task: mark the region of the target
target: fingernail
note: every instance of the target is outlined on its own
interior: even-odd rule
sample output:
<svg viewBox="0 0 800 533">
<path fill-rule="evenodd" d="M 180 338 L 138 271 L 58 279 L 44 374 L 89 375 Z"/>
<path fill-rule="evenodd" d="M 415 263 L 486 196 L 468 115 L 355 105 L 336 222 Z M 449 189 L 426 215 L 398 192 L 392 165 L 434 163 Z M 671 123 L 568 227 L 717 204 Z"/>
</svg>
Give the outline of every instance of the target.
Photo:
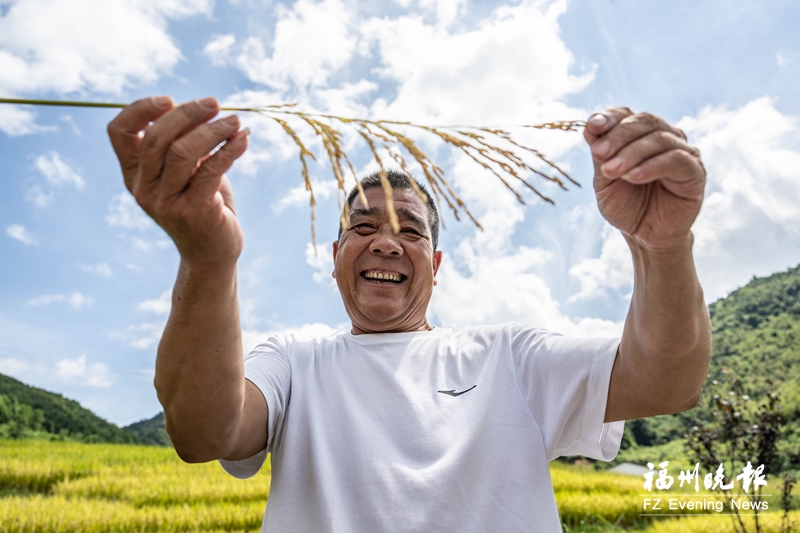
<svg viewBox="0 0 800 533">
<path fill-rule="evenodd" d="M 171 106 L 173 103 L 173 99 L 169 96 L 158 96 L 153 99 L 155 103 L 158 107 L 164 107 Z"/>
<path fill-rule="evenodd" d="M 213 97 L 207 97 L 198 101 L 198 103 L 202 106 L 207 108 L 212 109 L 217 107 L 217 102 L 215 98 Z"/>
<path fill-rule="evenodd" d="M 607 155 L 611 148 L 611 144 L 609 140 L 605 139 L 595 144 L 592 148 L 592 152 L 599 157 L 603 157 Z"/>
<path fill-rule="evenodd" d="M 622 180 L 630 182 L 637 182 L 641 176 L 642 172 L 640 167 L 636 167 L 630 170 L 621 176 L 620 177 Z"/>
<path fill-rule="evenodd" d="M 604 174 L 608 175 L 609 173 L 613 173 L 621 169 L 623 165 L 623 161 L 620 157 L 616 157 L 604 164 L 601 168 Z"/>
<path fill-rule="evenodd" d="M 220 122 L 224 123 L 224 124 L 229 126 L 236 127 L 239 125 L 239 119 L 237 115 L 231 115 L 220 120 Z"/>
<path fill-rule="evenodd" d="M 608 120 L 606 116 L 601 113 L 598 113 L 591 116 L 587 122 L 588 125 L 595 126 L 599 127 L 605 125 Z"/>
<path fill-rule="evenodd" d="M 249 128 L 245 128 L 241 130 L 240 130 L 235 133 L 231 139 L 233 141 L 237 141 L 245 138 L 249 135 L 250 131 Z"/>
</svg>

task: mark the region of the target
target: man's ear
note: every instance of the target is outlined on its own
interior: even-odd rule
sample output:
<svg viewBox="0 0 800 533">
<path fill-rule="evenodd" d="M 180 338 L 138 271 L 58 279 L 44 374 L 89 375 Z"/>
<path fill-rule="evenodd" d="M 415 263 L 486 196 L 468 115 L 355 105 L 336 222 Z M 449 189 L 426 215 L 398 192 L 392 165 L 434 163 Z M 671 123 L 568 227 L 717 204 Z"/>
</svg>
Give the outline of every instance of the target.
<svg viewBox="0 0 800 533">
<path fill-rule="evenodd" d="M 434 285 L 438 284 L 435 278 L 438 272 L 439 267 L 441 264 L 443 257 L 442 251 L 439 250 L 434 252 L 432 260 L 433 271 L 434 277 Z"/>
<path fill-rule="evenodd" d="M 336 259 L 338 252 L 338 241 L 334 241 L 332 244 L 332 252 L 334 264 L 334 269 L 332 272 L 332 276 L 335 280 L 336 277 L 335 270 L 335 265 Z"/>
</svg>

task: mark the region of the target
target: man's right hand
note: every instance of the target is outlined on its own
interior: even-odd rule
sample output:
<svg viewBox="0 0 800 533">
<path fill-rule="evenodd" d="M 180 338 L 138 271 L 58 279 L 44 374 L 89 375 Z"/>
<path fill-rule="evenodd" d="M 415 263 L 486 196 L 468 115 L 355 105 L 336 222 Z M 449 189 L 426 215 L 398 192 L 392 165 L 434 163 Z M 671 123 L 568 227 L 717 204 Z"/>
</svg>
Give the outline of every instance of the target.
<svg viewBox="0 0 800 533">
<path fill-rule="evenodd" d="M 239 119 L 234 115 L 209 123 L 219 110 L 219 105 L 213 97 L 197 100 L 175 107 L 173 100 L 166 96 L 141 99 L 126 107 L 108 126 L 108 134 L 121 165 L 126 186 L 138 203 L 173 239 L 184 262 L 199 267 L 228 267 L 235 264 L 242 250 L 243 234 L 236 217 L 232 189 L 225 173 L 247 148 L 247 131 L 239 129 Z M 211 156 L 211 151 L 223 141 L 223 146 Z"/>
<path fill-rule="evenodd" d="M 210 98 L 175 107 L 170 97 L 141 99 L 127 107 L 108 126 L 109 135 L 120 162 L 126 185 L 142 208 L 173 238 L 181 257 L 169 319 L 158 347 L 154 384 L 165 414 L 167 431 L 178 454 L 188 462 L 201 462 L 221 458 L 240 459 L 249 457 L 264 449 L 267 442 L 268 407 L 260 391 L 244 377 L 241 334 L 236 286 L 236 263 L 242 249 L 243 234 L 235 215 L 231 186 L 224 174 L 247 147 L 247 133 L 240 130 L 237 116 L 209 122 L 220 111 L 216 99 Z M 212 155 L 211 151 L 222 142 L 223 146 Z"/>
</svg>

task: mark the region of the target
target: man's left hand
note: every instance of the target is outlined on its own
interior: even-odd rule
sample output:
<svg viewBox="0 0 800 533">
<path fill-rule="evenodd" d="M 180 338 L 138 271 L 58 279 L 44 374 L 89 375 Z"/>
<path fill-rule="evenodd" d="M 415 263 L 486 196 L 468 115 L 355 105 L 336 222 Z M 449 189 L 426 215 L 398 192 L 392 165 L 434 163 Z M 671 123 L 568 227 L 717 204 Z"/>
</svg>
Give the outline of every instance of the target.
<svg viewBox="0 0 800 533">
<path fill-rule="evenodd" d="M 591 148 L 595 168 L 594 185 L 600 211 L 607 220 L 627 236 L 652 251 L 667 250 L 684 244 L 702 204 L 706 175 L 698 150 L 688 144 L 684 133 L 661 119 L 648 113 L 635 114 L 627 108 L 614 108 L 591 116 L 583 133 Z"/>
</svg>

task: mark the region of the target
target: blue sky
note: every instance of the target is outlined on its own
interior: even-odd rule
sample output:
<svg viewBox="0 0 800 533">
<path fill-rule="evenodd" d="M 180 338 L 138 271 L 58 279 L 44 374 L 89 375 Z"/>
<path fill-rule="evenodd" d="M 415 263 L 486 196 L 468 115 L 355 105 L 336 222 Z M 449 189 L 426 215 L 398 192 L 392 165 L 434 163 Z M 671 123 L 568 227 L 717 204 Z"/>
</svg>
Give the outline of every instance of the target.
<svg viewBox="0 0 800 533">
<path fill-rule="evenodd" d="M 374 118 L 412 119 L 422 123 L 519 124 L 586 117 L 592 112 L 617 104 L 650 111 L 680 125 L 702 152 L 709 175 L 706 201 L 696 225 L 696 261 L 709 303 L 750 280 L 800 263 L 800 137 L 796 131 L 800 109 L 800 39 L 792 23 L 800 18 L 800 7 L 789 1 L 762 2 L 597 0 L 496 2 L 457 0 L 396 0 L 389 2 L 226 0 L 153 1 L 0 0 L 0 96 L 128 101 L 151 94 L 171 94 L 178 102 L 209 95 L 240 104 L 298 103 L 303 109 Z M 178 257 L 166 235 L 140 212 L 126 192 L 104 129 L 115 110 L 0 106 L 0 372 L 77 400 L 114 423 L 125 424 L 154 415 L 160 409 L 152 385 L 156 345 L 167 316 Z M 623 241 L 598 215 L 591 189 L 590 158 L 578 132 L 514 132 L 555 159 L 585 186 L 564 192 L 541 185 L 555 197 L 555 208 L 532 198 L 522 207 L 490 176 L 431 139 L 420 138 L 487 229 L 482 232 L 449 216 L 439 244 L 446 256 L 428 316 L 434 324 L 457 326 L 515 320 L 578 335 L 618 335 L 632 288 L 630 260 Z M 324 332 L 347 326 L 347 318 L 330 275 L 329 245 L 336 236 L 337 207 L 331 173 L 322 156 L 310 169 L 317 192 L 317 257 L 310 246 L 309 214 L 296 149 L 282 133 L 261 117 L 241 114 L 252 130 L 249 152 L 230 172 L 246 242 L 239 269 L 245 350 L 275 331 Z M 360 173 L 375 169 L 364 146 L 349 137 L 349 151 Z"/>
</svg>

